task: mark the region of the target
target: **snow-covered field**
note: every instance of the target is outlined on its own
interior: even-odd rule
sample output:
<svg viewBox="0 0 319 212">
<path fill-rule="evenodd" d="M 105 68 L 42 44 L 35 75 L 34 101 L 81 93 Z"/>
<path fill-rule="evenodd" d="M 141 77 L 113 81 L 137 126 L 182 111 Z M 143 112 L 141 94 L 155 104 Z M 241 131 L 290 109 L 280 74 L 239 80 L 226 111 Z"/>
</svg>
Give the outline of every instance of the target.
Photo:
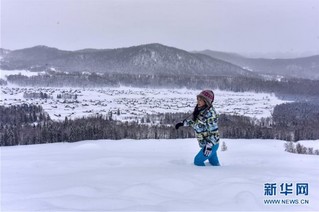
<svg viewBox="0 0 319 212">
<path fill-rule="evenodd" d="M 43 88 L 21 87 L 10 85 L 1 87 L 0 105 L 8 106 L 26 103 L 32 104 L 41 105 L 51 118 L 57 120 L 64 120 L 66 117 L 71 118 L 87 116 L 98 114 L 106 115 L 112 113 L 113 119 L 124 120 L 137 120 L 148 114 L 184 112 L 192 112 L 196 103 L 196 97 L 200 92 L 200 90 L 179 89 L 151 89 L 126 87 L 110 88 Z M 218 113 L 243 115 L 257 118 L 266 117 L 270 117 L 275 105 L 286 102 L 277 98 L 275 95 L 267 93 L 260 93 L 246 92 L 240 93 L 225 91 L 215 90 L 215 107 Z M 36 93 L 40 95 L 40 92 L 50 95 L 48 99 L 33 98 L 24 98 L 24 94 Z M 57 98 L 58 95 L 77 96 L 77 100 L 71 99 Z"/>
<path fill-rule="evenodd" d="M 218 151 L 222 167 L 197 167 L 192 164 L 193 158 L 198 150 L 197 142 L 193 139 L 180 139 L 178 140 L 109 140 L 85 141 L 74 143 L 61 143 L 25 146 L 1 147 L 1 211 L 319 211 L 319 166 L 319 157 L 315 155 L 300 155 L 284 152 L 284 141 L 276 140 L 239 140 L 223 139 L 228 147 L 226 152 Z M 302 141 L 303 145 L 319 150 L 319 140 L 315 141 Z M 271 183 L 275 190 L 268 190 Z M 297 186 L 301 184 L 305 186 L 298 190 Z M 271 191 L 277 194 L 268 195 Z"/>
</svg>

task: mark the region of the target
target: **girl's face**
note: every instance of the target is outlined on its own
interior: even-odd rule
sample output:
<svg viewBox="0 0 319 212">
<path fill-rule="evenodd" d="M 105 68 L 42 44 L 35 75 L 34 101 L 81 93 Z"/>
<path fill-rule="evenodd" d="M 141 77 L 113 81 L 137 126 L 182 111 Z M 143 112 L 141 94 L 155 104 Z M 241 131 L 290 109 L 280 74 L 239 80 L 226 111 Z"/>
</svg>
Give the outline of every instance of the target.
<svg viewBox="0 0 319 212">
<path fill-rule="evenodd" d="M 202 107 L 206 105 L 205 101 L 200 97 L 197 98 L 197 103 L 198 107 Z"/>
</svg>

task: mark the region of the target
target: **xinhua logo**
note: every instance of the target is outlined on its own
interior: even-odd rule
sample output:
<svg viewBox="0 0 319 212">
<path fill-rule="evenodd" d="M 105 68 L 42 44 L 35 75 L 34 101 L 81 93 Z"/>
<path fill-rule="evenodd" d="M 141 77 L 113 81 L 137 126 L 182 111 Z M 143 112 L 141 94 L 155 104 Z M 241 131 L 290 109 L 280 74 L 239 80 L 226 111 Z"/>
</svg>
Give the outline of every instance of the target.
<svg viewBox="0 0 319 212">
<path fill-rule="evenodd" d="M 267 197 L 273 197 L 270 199 L 264 199 L 264 204 L 275 205 L 281 204 L 290 205 L 295 204 L 293 205 L 302 204 L 309 204 L 309 200 L 304 198 L 309 195 L 309 184 L 307 183 L 301 182 L 303 183 L 281 183 L 277 185 L 277 183 L 265 183 L 264 186 L 264 196 Z M 274 200 L 274 197 L 278 197 L 276 198 Z"/>
<path fill-rule="evenodd" d="M 278 190 L 279 190 L 279 194 L 287 196 L 288 195 L 292 195 L 294 194 L 299 195 L 303 195 L 307 196 L 308 194 L 308 183 L 297 183 L 296 182 L 295 187 L 293 183 L 281 183 L 278 189 L 276 183 L 267 183 L 265 184 L 264 185 L 264 195 L 267 196 L 275 196 L 278 194 Z"/>
</svg>

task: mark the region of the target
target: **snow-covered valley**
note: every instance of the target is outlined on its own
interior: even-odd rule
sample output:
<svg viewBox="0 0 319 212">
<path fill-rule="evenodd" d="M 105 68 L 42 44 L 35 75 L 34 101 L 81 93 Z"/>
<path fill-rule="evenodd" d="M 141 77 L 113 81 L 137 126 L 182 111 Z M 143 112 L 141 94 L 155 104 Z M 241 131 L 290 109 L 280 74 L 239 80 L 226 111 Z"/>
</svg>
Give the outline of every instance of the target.
<svg viewBox="0 0 319 212">
<path fill-rule="evenodd" d="M 185 89 L 157 89 L 145 88 L 123 87 L 84 88 L 60 87 L 62 88 L 52 87 L 23 87 L 8 83 L 6 86 L 1 86 L 0 95 L 0 105 L 7 106 L 25 104 L 41 105 L 53 120 L 65 120 L 65 116 L 69 119 L 80 118 L 98 114 L 105 115 L 113 114 L 113 119 L 128 121 L 133 120 L 139 120 L 147 114 L 186 112 L 192 112 L 196 103 L 196 97 L 201 91 L 184 88 Z M 266 117 L 270 117 L 274 107 L 287 101 L 280 99 L 271 93 L 238 92 L 215 90 L 215 100 L 214 105 L 218 113 L 237 115 L 241 115 L 258 118 Z M 20 74 L 26 76 L 33 76 L 43 73 L 32 72 L 24 70 L 20 70 L 10 71 L 0 70 L 1 75 L 0 78 L 5 80 L 8 75 Z M 41 93 L 47 95 L 47 98 L 39 98 Z M 37 95 L 37 99 L 32 97 Z"/>
<path fill-rule="evenodd" d="M 27 103 L 28 104 L 41 105 L 51 118 L 57 120 L 63 120 L 66 118 L 78 118 L 98 114 L 106 115 L 112 113 L 114 119 L 123 120 L 134 120 L 139 119 L 147 114 L 186 112 L 192 112 L 196 103 L 196 97 L 200 92 L 200 90 L 179 89 L 156 89 L 134 88 L 129 87 L 107 88 L 43 88 L 21 87 L 10 85 L 12 86 L 1 86 L 1 92 L 0 105 L 8 106 Z M 215 90 L 215 100 L 214 104 L 218 113 L 242 115 L 246 116 L 259 118 L 264 117 L 270 117 L 274 107 L 278 104 L 286 102 L 277 98 L 275 95 L 266 93 L 241 92 L 235 92 Z M 44 99 L 27 97 L 23 96 L 26 94 L 32 95 L 36 94 L 40 96 L 40 92 L 48 94 L 48 98 Z M 62 98 L 56 98 L 60 94 Z"/>
<path fill-rule="evenodd" d="M 318 196 L 319 159 L 318 155 L 301 155 L 284 152 L 284 140 L 226 139 L 222 138 L 220 142 L 226 142 L 228 151 L 217 150 L 222 167 L 198 167 L 193 165 L 193 159 L 199 149 L 196 139 L 148 140 L 101 140 L 22 146 L 0 147 L 1 159 L 1 211 L 239 211 L 319 211 Z M 183 112 L 190 113 L 196 104 L 196 96 L 201 90 L 179 89 L 160 89 L 121 87 L 87 88 L 52 87 L 48 88 L 24 87 L 9 84 L 1 87 L 0 106 L 10 106 L 24 104 L 41 105 L 53 120 L 74 119 L 98 114 L 111 115 L 113 119 L 125 121 L 138 120 L 148 114 L 171 113 Z M 215 94 L 214 106 L 219 114 L 234 114 L 258 118 L 270 117 L 275 106 L 287 102 L 270 93 L 236 92 L 214 90 Z M 311 141 L 298 141 L 306 147 L 312 147 L 319 150 L 319 140 Z"/>
</svg>

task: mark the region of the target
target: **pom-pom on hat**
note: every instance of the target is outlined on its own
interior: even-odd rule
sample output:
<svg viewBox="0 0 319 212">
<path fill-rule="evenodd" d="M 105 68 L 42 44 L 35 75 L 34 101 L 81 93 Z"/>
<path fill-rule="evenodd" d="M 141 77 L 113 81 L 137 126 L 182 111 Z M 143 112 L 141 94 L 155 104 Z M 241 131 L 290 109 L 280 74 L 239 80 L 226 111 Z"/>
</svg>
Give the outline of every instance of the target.
<svg viewBox="0 0 319 212">
<path fill-rule="evenodd" d="M 214 94 L 212 90 L 204 90 L 198 95 L 196 96 L 199 97 L 203 98 L 207 105 L 208 106 L 212 106 L 212 104 L 214 101 Z"/>
</svg>

